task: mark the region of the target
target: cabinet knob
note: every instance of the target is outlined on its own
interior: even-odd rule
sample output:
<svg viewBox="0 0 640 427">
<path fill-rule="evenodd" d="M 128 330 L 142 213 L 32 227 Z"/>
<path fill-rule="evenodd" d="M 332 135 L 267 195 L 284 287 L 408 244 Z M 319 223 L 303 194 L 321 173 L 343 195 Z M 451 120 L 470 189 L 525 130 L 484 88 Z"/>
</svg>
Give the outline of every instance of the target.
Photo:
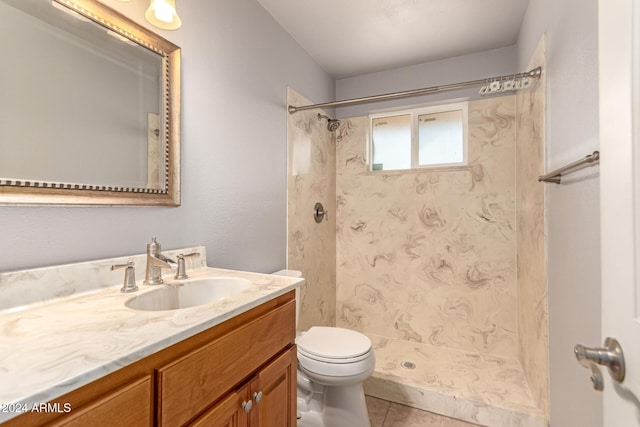
<svg viewBox="0 0 640 427">
<path fill-rule="evenodd" d="M 249 413 L 251 410 L 253 405 L 251 400 L 247 401 L 243 401 L 242 403 L 242 407 L 246 413 Z"/>
<path fill-rule="evenodd" d="M 261 402 L 263 395 L 262 391 L 258 391 L 253 393 L 253 398 L 258 405 Z"/>
</svg>

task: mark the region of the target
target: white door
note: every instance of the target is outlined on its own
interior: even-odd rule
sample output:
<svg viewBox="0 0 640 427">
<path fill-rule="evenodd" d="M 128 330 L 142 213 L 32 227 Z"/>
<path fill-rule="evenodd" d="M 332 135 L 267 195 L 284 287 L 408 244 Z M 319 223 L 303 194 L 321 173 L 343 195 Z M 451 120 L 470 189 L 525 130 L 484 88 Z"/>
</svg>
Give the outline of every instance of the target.
<svg viewBox="0 0 640 427">
<path fill-rule="evenodd" d="M 604 427 L 640 426 L 640 202 L 640 66 L 640 10 L 640 0 L 599 0 L 599 41 L 600 167 L 602 291 L 602 326 L 603 338 L 612 337 L 618 340 L 624 353 L 626 373 L 622 383 L 613 382 L 604 367 Z"/>
</svg>

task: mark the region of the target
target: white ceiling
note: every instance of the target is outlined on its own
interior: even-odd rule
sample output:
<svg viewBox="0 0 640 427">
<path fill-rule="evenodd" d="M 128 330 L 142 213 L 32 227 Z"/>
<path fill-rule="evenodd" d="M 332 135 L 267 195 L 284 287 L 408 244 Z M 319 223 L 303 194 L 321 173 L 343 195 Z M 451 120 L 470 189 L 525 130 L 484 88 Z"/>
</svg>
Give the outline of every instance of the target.
<svg viewBox="0 0 640 427">
<path fill-rule="evenodd" d="M 518 34 L 529 0 L 262 0 L 258 0 L 262 5 L 320 65 L 335 78 L 348 77 L 508 46 L 516 43 Z"/>
</svg>

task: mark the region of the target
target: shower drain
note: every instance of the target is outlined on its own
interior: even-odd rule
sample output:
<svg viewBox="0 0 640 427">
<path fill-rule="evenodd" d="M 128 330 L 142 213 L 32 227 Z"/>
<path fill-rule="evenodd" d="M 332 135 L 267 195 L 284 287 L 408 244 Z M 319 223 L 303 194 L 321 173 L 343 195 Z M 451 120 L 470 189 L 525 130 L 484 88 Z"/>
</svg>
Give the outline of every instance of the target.
<svg viewBox="0 0 640 427">
<path fill-rule="evenodd" d="M 412 362 L 408 361 L 404 361 L 400 363 L 400 365 L 401 367 L 407 369 L 414 369 L 416 368 L 416 364 Z"/>
</svg>

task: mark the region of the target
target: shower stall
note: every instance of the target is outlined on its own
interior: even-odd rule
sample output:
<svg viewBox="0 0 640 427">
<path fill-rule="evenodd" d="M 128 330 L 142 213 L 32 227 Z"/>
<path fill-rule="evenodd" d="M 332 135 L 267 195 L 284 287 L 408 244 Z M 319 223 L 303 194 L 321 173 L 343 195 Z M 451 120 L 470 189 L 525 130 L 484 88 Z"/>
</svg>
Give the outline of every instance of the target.
<svg viewBox="0 0 640 427">
<path fill-rule="evenodd" d="M 372 171 L 368 157 L 369 117 L 357 117 L 335 121 L 314 108 L 295 107 L 311 103 L 290 88 L 288 124 L 288 268 L 301 270 L 305 278 L 299 326 L 302 331 L 313 325 L 335 325 L 360 331 L 371 338 L 377 358 L 375 373 L 364 385 L 368 395 L 488 426 L 545 426 L 548 408 L 547 324 L 544 215 L 544 187 L 536 180 L 543 166 L 544 128 L 544 75 L 538 77 L 514 94 L 500 93 L 488 82 L 480 91 L 493 96 L 468 102 L 468 166 L 403 172 Z M 319 202 L 327 213 L 319 223 L 313 212 Z M 531 61 L 534 66 L 544 66 L 541 52 Z"/>
</svg>

